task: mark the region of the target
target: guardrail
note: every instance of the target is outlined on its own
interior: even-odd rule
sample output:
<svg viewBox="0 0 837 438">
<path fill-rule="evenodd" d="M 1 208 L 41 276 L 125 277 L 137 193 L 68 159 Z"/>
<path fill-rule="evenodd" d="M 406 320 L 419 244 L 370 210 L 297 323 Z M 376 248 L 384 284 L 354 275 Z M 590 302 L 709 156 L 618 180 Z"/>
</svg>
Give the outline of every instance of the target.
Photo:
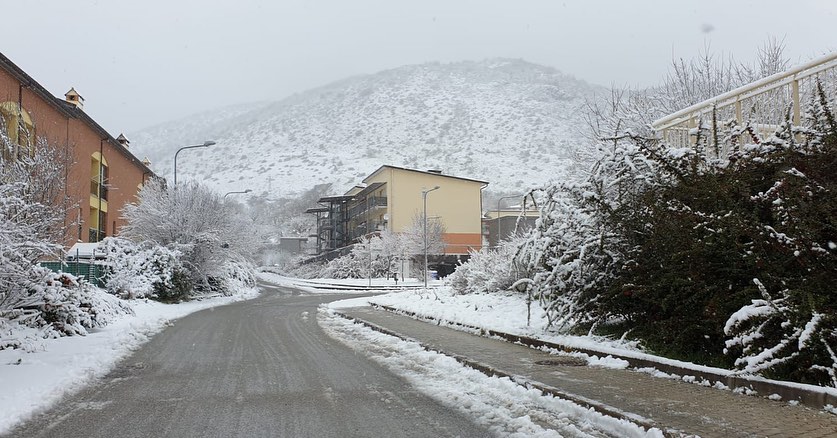
<svg viewBox="0 0 837 438">
<path fill-rule="evenodd" d="M 672 148 L 693 146 L 695 142 L 695 131 L 699 123 L 707 124 L 712 137 L 722 130 L 722 126 L 733 119 L 740 127 L 749 122 L 760 135 L 767 136 L 775 132 L 786 117 L 789 107 L 793 124 L 798 127 L 801 117 L 801 103 L 811 96 L 815 90 L 815 79 L 819 77 L 824 84 L 837 82 L 837 51 L 806 63 L 743 86 L 702 102 L 696 104 L 654 121 L 651 125 L 662 142 Z M 714 137 L 710 140 L 716 144 L 720 143 L 719 139 Z M 718 155 L 725 155 L 729 151 L 718 151 Z"/>
</svg>

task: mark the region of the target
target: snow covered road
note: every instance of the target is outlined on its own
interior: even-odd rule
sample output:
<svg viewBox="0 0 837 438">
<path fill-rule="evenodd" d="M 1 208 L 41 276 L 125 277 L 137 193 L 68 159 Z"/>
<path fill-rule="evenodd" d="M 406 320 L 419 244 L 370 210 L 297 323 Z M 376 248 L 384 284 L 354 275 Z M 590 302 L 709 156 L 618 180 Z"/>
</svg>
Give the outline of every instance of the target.
<svg viewBox="0 0 837 438">
<path fill-rule="evenodd" d="M 10 433 L 14 437 L 81 436 L 93 437 L 170 436 L 417 436 L 489 436 L 490 432 L 461 413 L 428 397 L 380 365 L 327 336 L 316 322 L 318 304 L 345 297 L 322 295 L 297 295 L 275 288 L 264 292 L 256 299 L 207 310 L 184 317 L 155 337 L 96 384 L 61 402 L 53 409 L 35 417 Z"/>
</svg>

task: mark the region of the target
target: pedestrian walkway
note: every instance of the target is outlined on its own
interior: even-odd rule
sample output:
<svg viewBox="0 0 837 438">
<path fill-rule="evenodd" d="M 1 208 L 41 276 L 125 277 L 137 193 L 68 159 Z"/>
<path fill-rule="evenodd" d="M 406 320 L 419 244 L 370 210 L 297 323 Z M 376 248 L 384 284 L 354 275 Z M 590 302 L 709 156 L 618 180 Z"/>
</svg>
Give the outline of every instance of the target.
<svg viewBox="0 0 837 438">
<path fill-rule="evenodd" d="M 340 309 L 344 315 L 366 322 L 390 332 L 419 341 L 426 347 L 458 358 L 483 370 L 511 376 L 520 381 L 528 381 L 547 391 L 595 408 L 601 411 L 634 420 L 641 424 L 659 427 L 671 435 L 694 434 L 704 437 L 746 437 L 755 436 L 778 437 L 837 437 L 837 415 L 760 397 L 753 397 L 676 380 L 654 377 L 643 372 L 586 366 L 579 362 L 526 347 L 422 322 L 409 317 L 367 307 Z"/>
</svg>

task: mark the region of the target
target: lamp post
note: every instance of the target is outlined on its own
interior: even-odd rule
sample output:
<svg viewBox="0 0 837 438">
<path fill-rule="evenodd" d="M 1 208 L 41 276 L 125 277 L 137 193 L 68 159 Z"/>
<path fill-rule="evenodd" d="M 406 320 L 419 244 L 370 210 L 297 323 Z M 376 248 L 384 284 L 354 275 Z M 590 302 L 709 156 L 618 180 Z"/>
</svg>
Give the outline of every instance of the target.
<svg viewBox="0 0 837 438">
<path fill-rule="evenodd" d="M 424 262 L 424 289 L 427 290 L 427 278 L 429 273 L 428 268 L 428 253 L 427 230 L 427 195 L 431 192 L 440 188 L 438 185 L 433 188 L 428 190 L 422 190 L 423 204 L 423 220 Z"/>
<path fill-rule="evenodd" d="M 202 144 L 182 147 L 177 150 L 175 154 L 174 161 L 174 186 L 178 185 L 177 184 L 177 157 L 180 152 L 185 149 L 197 148 L 208 147 L 216 144 L 215 141 L 208 140 Z"/>
<path fill-rule="evenodd" d="M 236 191 L 228 192 L 223 195 L 223 199 L 226 199 L 227 196 L 233 194 L 244 194 L 249 193 L 253 190 L 249 189 L 247 189 L 243 191 Z"/>
<path fill-rule="evenodd" d="M 498 199 L 497 206 L 497 229 L 498 227 L 497 235 L 497 239 L 496 246 L 499 246 L 500 242 L 502 238 L 501 229 L 501 216 L 500 209 L 501 201 L 505 199 L 509 199 L 514 198 L 525 196 L 525 194 L 518 195 L 514 195 L 502 197 Z"/>
</svg>

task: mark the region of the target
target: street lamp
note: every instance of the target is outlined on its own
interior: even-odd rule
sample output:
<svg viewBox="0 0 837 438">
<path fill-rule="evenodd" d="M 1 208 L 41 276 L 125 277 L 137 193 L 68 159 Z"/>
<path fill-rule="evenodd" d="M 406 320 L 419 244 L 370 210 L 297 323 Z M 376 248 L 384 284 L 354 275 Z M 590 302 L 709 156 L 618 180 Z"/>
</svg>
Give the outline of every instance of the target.
<svg viewBox="0 0 837 438">
<path fill-rule="evenodd" d="M 440 188 L 438 185 L 433 188 L 428 190 L 422 190 L 423 204 L 423 215 L 424 253 L 424 285 L 425 291 L 427 288 L 427 278 L 429 273 L 428 268 L 428 253 L 427 230 L 427 195 L 431 192 Z"/>
<path fill-rule="evenodd" d="M 253 190 L 249 189 L 247 189 L 243 191 L 236 191 L 228 192 L 224 194 L 222 199 L 226 199 L 227 196 L 233 194 L 244 194 L 249 193 Z"/>
<path fill-rule="evenodd" d="M 177 150 L 175 154 L 174 161 L 174 186 L 178 185 L 177 184 L 177 157 L 180 152 L 185 149 L 197 148 L 208 147 L 216 144 L 215 141 L 208 140 L 202 144 L 182 147 Z"/>
<path fill-rule="evenodd" d="M 497 229 L 498 227 L 497 235 L 497 239 L 496 246 L 500 246 L 499 245 L 502 238 L 501 229 L 501 220 L 500 205 L 502 200 L 514 198 L 521 197 L 525 196 L 525 194 L 521 194 L 519 195 L 514 195 L 502 197 L 498 199 L 497 206 Z"/>
</svg>

